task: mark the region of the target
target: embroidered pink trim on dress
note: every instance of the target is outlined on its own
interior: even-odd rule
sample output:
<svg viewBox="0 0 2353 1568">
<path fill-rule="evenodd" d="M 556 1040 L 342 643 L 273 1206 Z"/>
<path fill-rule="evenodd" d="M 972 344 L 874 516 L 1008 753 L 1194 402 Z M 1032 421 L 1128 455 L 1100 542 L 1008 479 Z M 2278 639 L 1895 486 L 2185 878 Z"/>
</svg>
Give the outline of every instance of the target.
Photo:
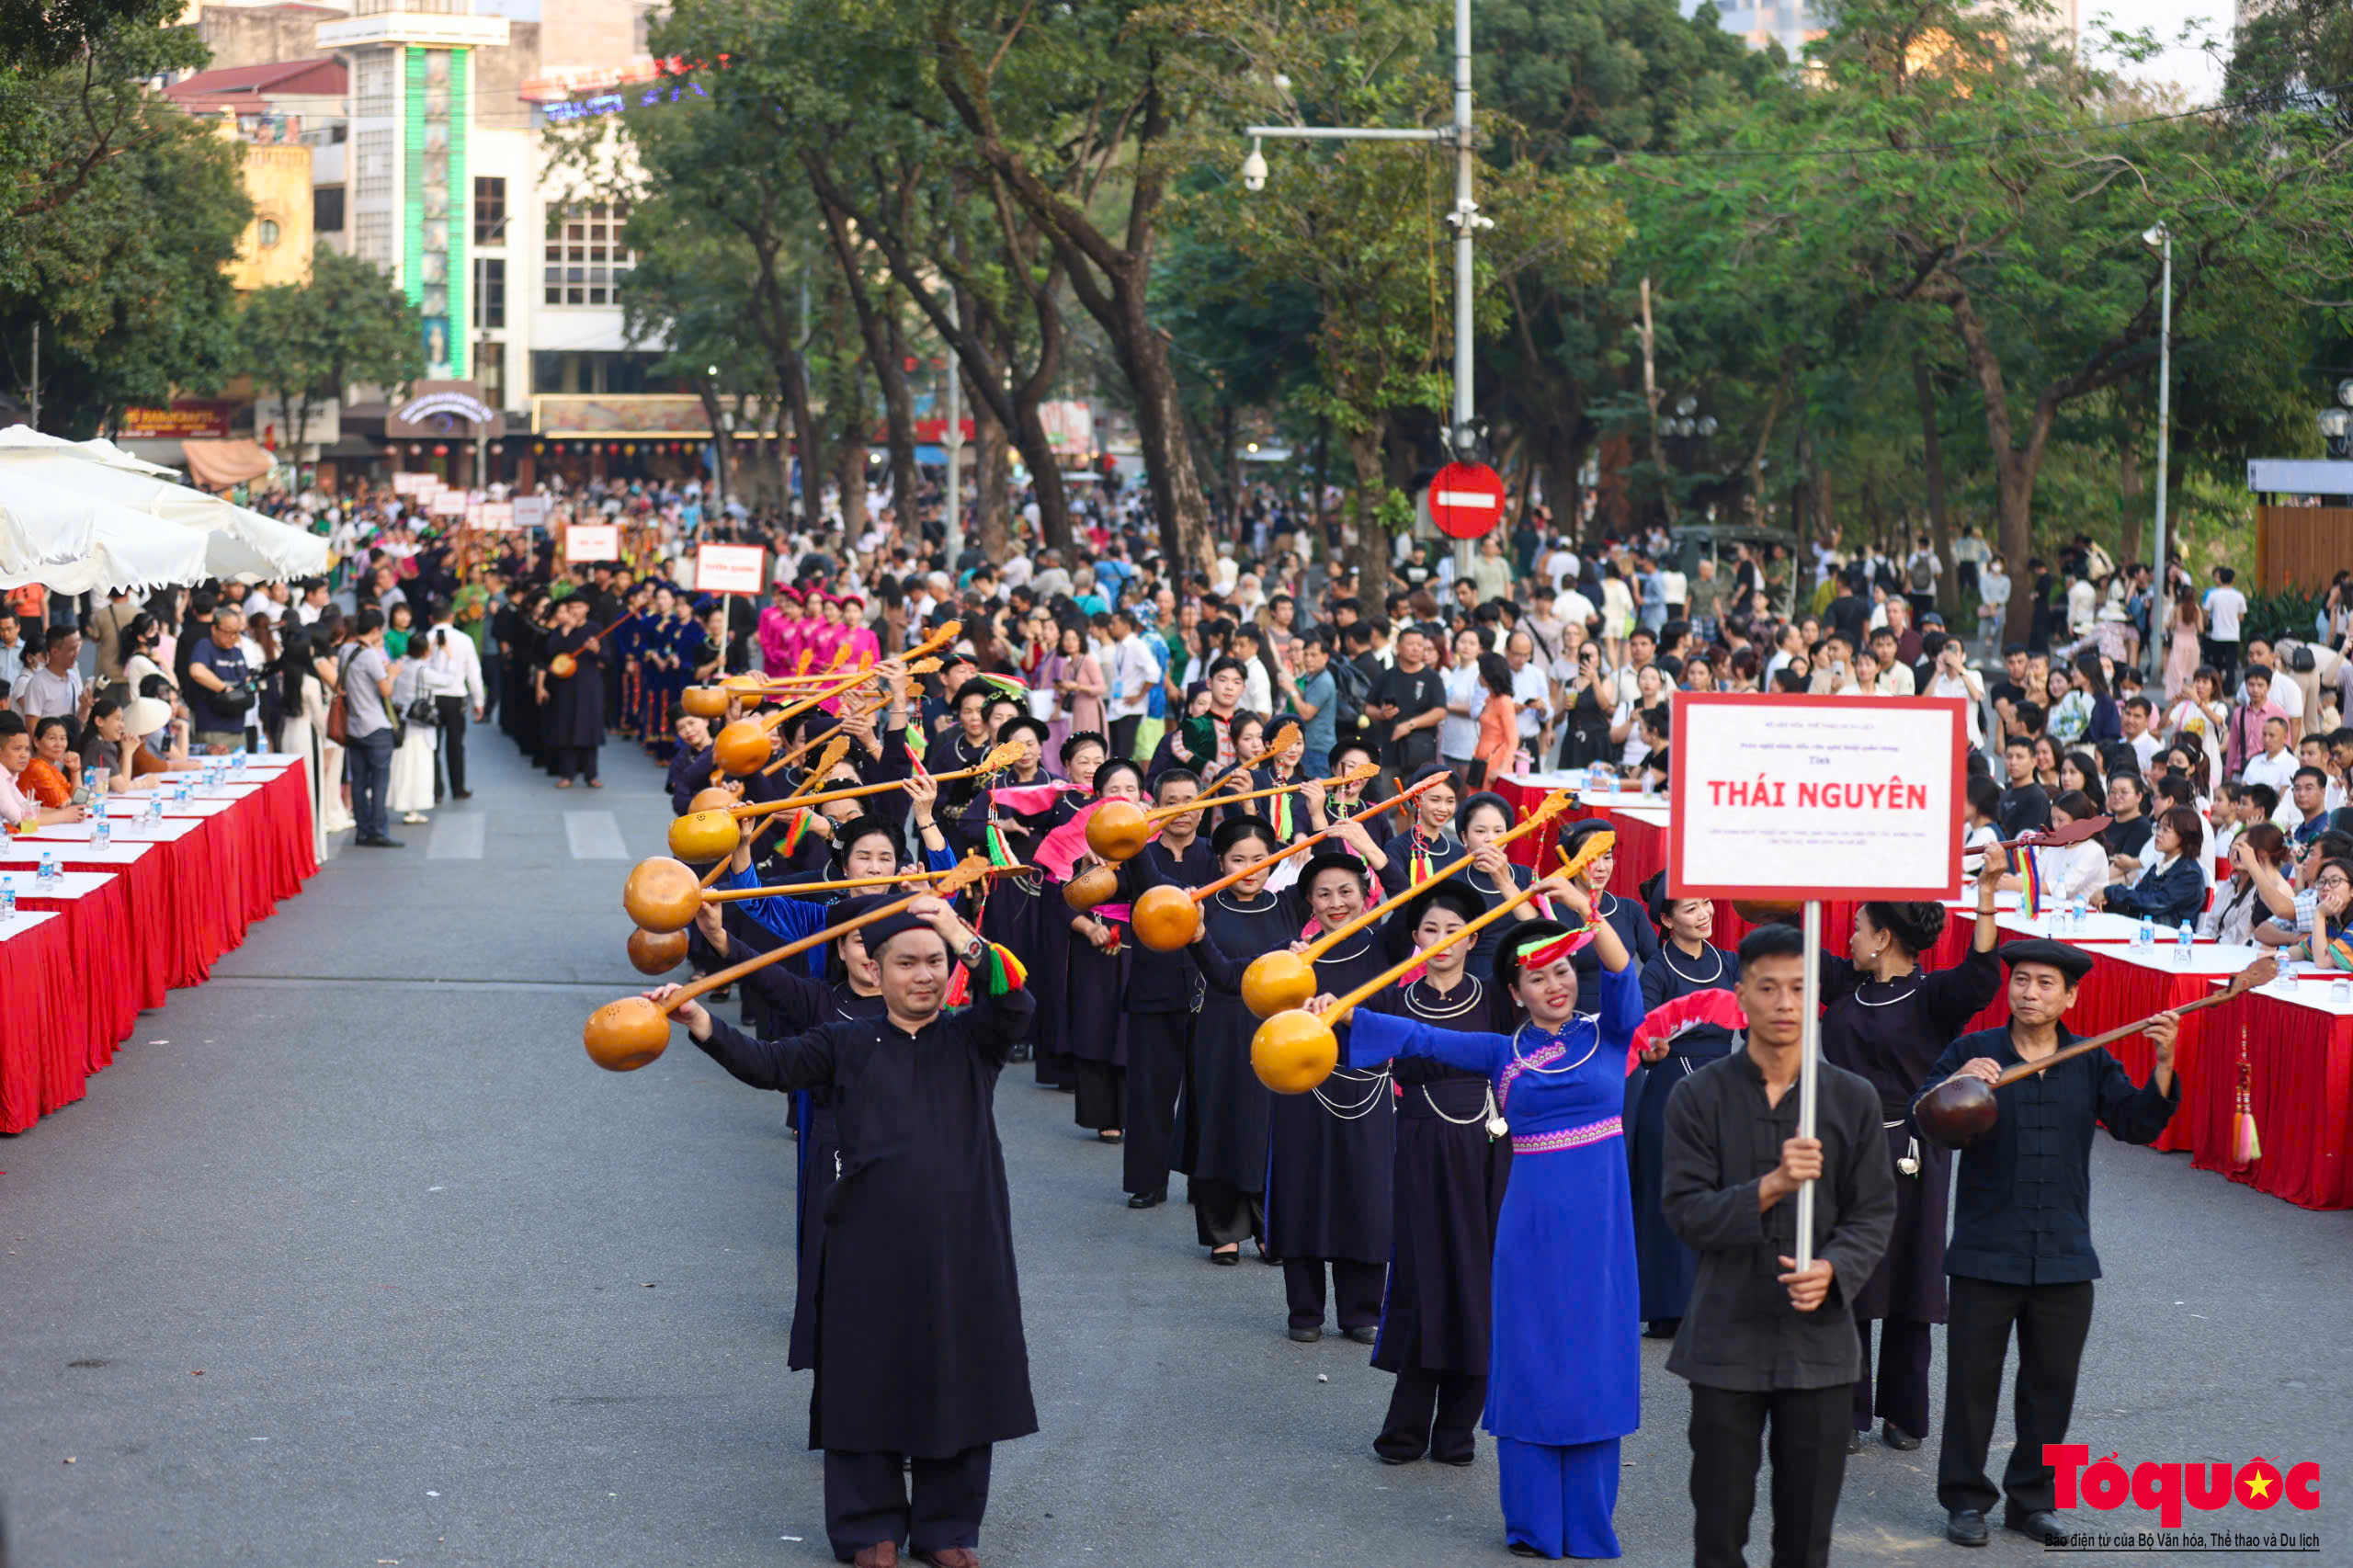
<svg viewBox="0 0 2353 1568">
<path fill-rule="evenodd" d="M 1565 1054 L 1565 1046 L 1556 1041 L 1523 1058 L 1517 1058 L 1503 1069 L 1498 1078 L 1497 1100 L 1499 1109 L 1507 1108 L 1508 1097 L 1513 1083 L 1523 1072 L 1541 1066 L 1558 1059 Z"/>
<path fill-rule="evenodd" d="M 1547 1153 L 1586 1146 L 1622 1136 L 1622 1117 L 1613 1117 L 1603 1120 L 1573 1128 L 1529 1135 L 1513 1134 L 1511 1141 L 1515 1155 Z"/>
</svg>

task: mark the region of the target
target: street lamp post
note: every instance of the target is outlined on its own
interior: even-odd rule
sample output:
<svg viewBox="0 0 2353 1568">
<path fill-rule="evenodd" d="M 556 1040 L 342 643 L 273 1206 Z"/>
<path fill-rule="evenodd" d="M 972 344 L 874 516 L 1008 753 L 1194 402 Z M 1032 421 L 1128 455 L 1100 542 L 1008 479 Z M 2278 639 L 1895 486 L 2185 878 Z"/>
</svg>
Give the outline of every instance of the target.
<svg viewBox="0 0 2353 1568">
<path fill-rule="evenodd" d="M 2154 535 L 2154 597 L 2149 607 L 2150 625 L 2145 642 L 2150 671 L 2154 674 L 2162 666 L 2162 629 L 2170 623 L 2171 591 L 2167 563 L 2167 498 L 2169 440 L 2170 377 L 2171 239 L 2167 225 L 2160 222 L 2143 233 L 2143 241 L 2162 254 L 2162 283 L 2159 398 Z"/>
<path fill-rule="evenodd" d="M 1455 203 L 1446 218 L 1455 232 L 1454 364 L 1449 444 L 1456 461 L 1475 461 L 1482 438 L 1473 406 L 1473 233 L 1494 223 L 1479 212 L 1473 196 L 1474 131 L 1472 107 L 1470 0 L 1454 0 L 1453 119 L 1449 126 L 1424 129 L 1252 126 L 1245 129 L 1254 144 L 1240 171 L 1245 189 L 1255 192 L 1264 187 L 1268 169 L 1258 143 L 1263 138 L 1421 142 L 1452 145 L 1456 155 Z M 1468 576 L 1472 562 L 1472 541 L 1458 539 L 1454 550 L 1457 576 Z"/>
</svg>

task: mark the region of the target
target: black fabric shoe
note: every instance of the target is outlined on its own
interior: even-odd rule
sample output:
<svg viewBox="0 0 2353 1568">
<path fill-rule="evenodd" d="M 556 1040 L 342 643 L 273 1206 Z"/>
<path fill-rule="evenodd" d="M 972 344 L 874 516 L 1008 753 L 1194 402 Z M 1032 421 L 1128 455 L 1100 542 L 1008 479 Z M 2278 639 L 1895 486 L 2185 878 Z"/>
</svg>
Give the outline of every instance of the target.
<svg viewBox="0 0 2353 1568">
<path fill-rule="evenodd" d="M 1989 1537 L 1988 1528 L 1983 1512 L 1973 1509 L 1956 1509 L 1949 1513 L 1945 1533 L 1949 1540 L 1966 1547 L 1983 1547 L 1988 1544 Z"/>
<path fill-rule="evenodd" d="M 1131 1194 L 1127 1200 L 1127 1206 L 1131 1210 L 1147 1210 L 1159 1205 L 1166 1200 L 1166 1193 L 1164 1188 L 1149 1192 Z"/>
<path fill-rule="evenodd" d="M 1912 1451 L 1922 1448 L 1922 1438 L 1912 1435 L 1896 1426 L 1890 1421 L 1882 1420 L 1881 1431 L 1881 1440 L 1891 1449 L 1900 1451 Z"/>
<path fill-rule="evenodd" d="M 1870 1434 L 1867 1430 L 1849 1430 L 1847 1451 L 1850 1456 L 1863 1453 Z"/>
<path fill-rule="evenodd" d="M 1378 1341 L 1379 1332 L 1377 1325 L 1359 1325 L 1343 1330 L 1345 1336 L 1358 1344 L 1371 1345 Z"/>
<path fill-rule="evenodd" d="M 1322 1336 L 1322 1327 L 1303 1327 L 1292 1326 L 1288 1329 L 1289 1338 L 1295 1342 L 1304 1344 L 1313 1344 L 1319 1342 Z"/>
<path fill-rule="evenodd" d="M 2068 1528 L 2059 1514 L 2052 1510 L 2043 1509 L 2020 1513 L 2014 1510 L 2006 1510 L 2005 1528 L 2046 1545 L 2064 1544 L 2069 1535 Z"/>
<path fill-rule="evenodd" d="M 1670 1340 L 1676 1337 L 1681 1319 L 1651 1320 L 1646 1325 L 1643 1336 L 1646 1338 Z"/>
</svg>

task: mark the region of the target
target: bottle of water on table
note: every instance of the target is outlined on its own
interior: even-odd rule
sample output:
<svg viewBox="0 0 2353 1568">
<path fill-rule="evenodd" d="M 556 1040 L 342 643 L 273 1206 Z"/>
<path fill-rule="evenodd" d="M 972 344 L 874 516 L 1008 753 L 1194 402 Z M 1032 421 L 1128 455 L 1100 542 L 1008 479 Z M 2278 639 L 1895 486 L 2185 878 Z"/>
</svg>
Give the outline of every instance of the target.
<svg viewBox="0 0 2353 1568">
<path fill-rule="evenodd" d="M 102 801 L 92 824 L 92 842 L 94 846 L 102 849 L 110 846 L 111 832 L 109 816 Z"/>
<path fill-rule="evenodd" d="M 2152 915 L 2143 915 L 2139 924 L 2134 945 L 2139 949 L 2145 950 L 2153 949 L 2155 941 L 2155 931 Z"/>
<path fill-rule="evenodd" d="M 5 873 L 0 873 L 0 925 L 13 923 L 17 911 L 17 895 L 12 876 Z"/>
<path fill-rule="evenodd" d="M 54 851 L 45 847 L 42 851 L 37 871 L 37 881 L 43 883 L 54 881 L 60 874 Z"/>
<path fill-rule="evenodd" d="M 2175 946 L 2174 962 L 2177 966 L 2187 967 L 2192 962 L 2195 936 L 2189 920 L 2185 919 L 2178 924 Z"/>
</svg>

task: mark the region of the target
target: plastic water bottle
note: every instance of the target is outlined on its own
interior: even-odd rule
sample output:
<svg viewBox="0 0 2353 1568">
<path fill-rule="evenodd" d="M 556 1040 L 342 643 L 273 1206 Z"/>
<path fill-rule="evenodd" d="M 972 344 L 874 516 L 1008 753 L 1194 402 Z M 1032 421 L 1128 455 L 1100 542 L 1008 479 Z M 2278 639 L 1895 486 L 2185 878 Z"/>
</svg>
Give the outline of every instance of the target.
<svg viewBox="0 0 2353 1568">
<path fill-rule="evenodd" d="M 234 778 L 241 780 L 245 777 L 247 766 L 247 755 L 244 747 L 241 744 L 233 751 L 231 761 L 231 772 Z"/>
<path fill-rule="evenodd" d="M 0 924 L 12 923 L 17 913 L 17 895 L 12 876 L 0 873 Z"/>
<path fill-rule="evenodd" d="M 162 793 L 160 789 L 149 794 L 146 803 L 143 821 L 151 824 L 160 822 L 162 815 Z"/>
<path fill-rule="evenodd" d="M 2155 939 L 2155 933 L 2153 917 L 2144 914 L 2140 922 L 2134 945 L 2139 949 L 2153 949 Z"/>
<path fill-rule="evenodd" d="M 102 849 L 110 846 L 111 835 L 110 819 L 102 803 L 93 822 L 91 841 L 95 846 Z"/>
<path fill-rule="evenodd" d="M 192 799 L 191 788 L 184 779 L 177 787 L 176 803 L 185 806 L 190 803 Z"/>
<path fill-rule="evenodd" d="M 2353 1007 L 2353 982 L 2341 976 L 2331 982 L 2330 997 L 2332 1006 L 2338 1008 Z"/>
<path fill-rule="evenodd" d="M 2191 923 L 2185 919 L 2179 923 L 2176 938 L 2174 960 L 2177 966 L 2187 966 L 2191 963 L 2195 938 Z"/>
<path fill-rule="evenodd" d="M 2071 936 L 2081 936 L 2086 928 L 2088 910 L 2086 901 L 2080 896 L 2072 901 L 2069 909 L 2069 932 Z"/>
<path fill-rule="evenodd" d="M 37 881 L 43 883 L 52 882 L 59 877 L 59 870 L 54 852 L 44 847 L 38 866 Z"/>
</svg>

